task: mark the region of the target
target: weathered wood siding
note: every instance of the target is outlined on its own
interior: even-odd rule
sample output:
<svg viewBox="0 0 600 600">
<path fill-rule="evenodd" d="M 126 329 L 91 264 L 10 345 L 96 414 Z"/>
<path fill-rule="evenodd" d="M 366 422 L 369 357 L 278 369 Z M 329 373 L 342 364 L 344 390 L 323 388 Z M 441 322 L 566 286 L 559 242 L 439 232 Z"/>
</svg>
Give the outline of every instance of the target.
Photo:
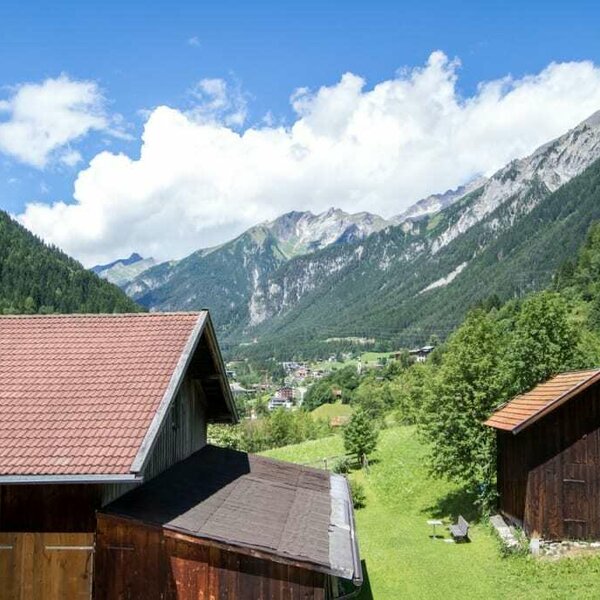
<svg viewBox="0 0 600 600">
<path fill-rule="evenodd" d="M 94 537 L 93 533 L 0 533 L 0 600 L 59 600 L 72 599 L 85 600 L 91 598 L 92 590 L 93 551 Z"/>
<path fill-rule="evenodd" d="M 96 543 L 95 572 L 95 600 L 112 600 L 116 598 L 143 598 L 147 600 L 196 600 L 203 598 L 238 600 L 286 600 L 293 598 L 308 600 L 324 600 L 328 576 L 307 569 L 278 563 L 201 543 L 193 543 L 167 535 L 160 529 L 105 515 L 99 515 Z"/>
<path fill-rule="evenodd" d="M 595 385 L 517 435 L 506 433 L 498 433 L 498 485 L 500 509 L 504 514 L 521 523 L 529 534 L 536 532 L 549 539 L 600 539 L 600 386 Z"/>
<path fill-rule="evenodd" d="M 206 418 L 206 400 L 200 382 L 186 377 L 165 419 L 163 428 L 160 432 L 154 448 L 144 471 L 144 478 L 146 482 L 174 464 L 186 458 L 206 444 L 207 423 Z"/>
<path fill-rule="evenodd" d="M 10 485 L 0 486 L 0 531 L 41 532 L 93 532 L 96 526 L 95 511 L 133 488 L 136 484 L 37 484 L 33 485 Z M 206 422 L 205 399 L 200 382 L 186 377 L 179 392 L 172 405 L 144 471 L 144 477 L 146 481 L 203 447 L 206 443 Z"/>
</svg>

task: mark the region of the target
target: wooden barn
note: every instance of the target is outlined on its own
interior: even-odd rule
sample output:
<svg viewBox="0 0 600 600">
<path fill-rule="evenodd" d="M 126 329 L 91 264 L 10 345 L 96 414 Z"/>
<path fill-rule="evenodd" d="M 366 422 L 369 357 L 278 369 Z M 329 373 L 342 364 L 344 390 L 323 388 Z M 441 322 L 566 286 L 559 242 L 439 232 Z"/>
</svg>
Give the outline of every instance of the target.
<svg viewBox="0 0 600 600">
<path fill-rule="evenodd" d="M 497 430 L 497 474 L 500 512 L 509 520 L 521 526 L 529 535 L 536 534 L 550 540 L 573 539 L 600 539 L 600 369 L 561 374 L 517 397 L 498 409 L 485 423 Z"/>
<path fill-rule="evenodd" d="M 345 479 L 330 473 L 206 445 L 207 422 L 237 422 L 235 407 L 209 315 L 206 311 L 198 313 L 0 317 L 0 600 L 85 598 L 110 599 L 217 599 L 334 598 L 362 580 L 350 495 Z"/>
</svg>

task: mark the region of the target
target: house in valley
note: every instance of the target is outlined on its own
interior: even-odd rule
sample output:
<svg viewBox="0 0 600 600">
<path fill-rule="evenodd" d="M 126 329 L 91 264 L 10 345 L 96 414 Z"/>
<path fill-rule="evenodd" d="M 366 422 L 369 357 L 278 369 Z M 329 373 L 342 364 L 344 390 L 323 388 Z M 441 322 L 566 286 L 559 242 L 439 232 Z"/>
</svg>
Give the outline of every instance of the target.
<svg viewBox="0 0 600 600">
<path fill-rule="evenodd" d="M 274 410 L 282 408 L 288 410 L 293 407 L 293 401 L 289 399 L 275 395 L 269 398 L 268 405 L 267 405 L 269 410 Z"/>
<path fill-rule="evenodd" d="M 236 409 L 208 312 L 112 315 L 0 316 L 0 588 L 4 597 L 52 600 L 66 598 L 186 600 L 206 597 L 240 599 L 303 597 L 324 599 L 337 597 L 348 583 L 360 585 L 362 578 L 347 480 L 327 472 L 206 445 L 206 423 L 236 423 Z"/>
<path fill-rule="evenodd" d="M 409 351 L 409 355 L 417 362 L 425 362 L 427 358 L 435 348 L 431 345 L 427 345 L 422 347 L 413 349 Z"/>
<path fill-rule="evenodd" d="M 600 369 L 563 373 L 517 397 L 498 409 L 485 423 L 497 431 L 497 475 L 500 512 L 509 520 L 519 525 L 530 535 L 535 534 L 550 540 L 573 539 L 600 539 Z"/>
<path fill-rule="evenodd" d="M 293 401 L 294 397 L 294 390 L 295 389 L 290 386 L 282 386 L 277 390 L 275 394 L 277 397 L 292 401 Z"/>
</svg>

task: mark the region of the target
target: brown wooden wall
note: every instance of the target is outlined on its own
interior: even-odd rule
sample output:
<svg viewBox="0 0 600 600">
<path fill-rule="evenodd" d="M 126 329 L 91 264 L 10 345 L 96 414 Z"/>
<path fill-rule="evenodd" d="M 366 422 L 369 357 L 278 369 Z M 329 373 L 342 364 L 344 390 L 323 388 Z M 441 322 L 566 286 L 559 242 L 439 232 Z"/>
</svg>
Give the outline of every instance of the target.
<svg viewBox="0 0 600 600">
<path fill-rule="evenodd" d="M 94 534 L 88 533 L 0 533 L 0 600 L 63 600 L 67 599 L 90 600 L 92 592 L 92 579 Z"/>
<path fill-rule="evenodd" d="M 95 532 L 95 510 L 101 506 L 101 490 L 99 485 L 77 485 L 56 484 L 52 485 L 14 485 L 0 486 L 0 531 L 23 532 Z"/>
<path fill-rule="evenodd" d="M 196 600 L 203 598 L 238 600 L 287 600 L 293 598 L 305 600 L 324 600 L 327 576 L 307 569 L 278 563 L 213 546 L 196 543 L 167 534 L 160 529 L 106 515 L 99 515 L 96 542 L 95 571 L 95 600 L 112 600 L 116 598 L 154 600 Z"/>
<path fill-rule="evenodd" d="M 498 432 L 498 485 L 500 510 L 506 515 L 521 523 L 529 534 L 536 532 L 548 539 L 600 539 L 600 385 L 595 385 L 539 421 L 516 435 Z"/>
</svg>

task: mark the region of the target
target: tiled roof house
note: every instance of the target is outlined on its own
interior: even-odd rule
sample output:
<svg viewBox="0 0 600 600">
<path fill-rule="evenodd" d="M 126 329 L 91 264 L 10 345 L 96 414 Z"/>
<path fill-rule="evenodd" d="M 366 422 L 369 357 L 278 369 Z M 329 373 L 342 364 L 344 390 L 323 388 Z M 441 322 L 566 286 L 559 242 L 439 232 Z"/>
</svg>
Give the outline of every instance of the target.
<svg viewBox="0 0 600 600">
<path fill-rule="evenodd" d="M 208 422 L 237 422 L 236 411 L 210 317 L 205 311 L 197 313 L 0 317 L 0 571 L 7 594 L 32 590 L 31 598 L 178 598 L 225 597 L 229 598 L 290 597 L 300 593 L 307 598 L 332 598 L 347 580 L 362 581 L 348 488 L 344 479 L 323 472 L 205 445 Z M 282 596 L 256 595 L 254 585 L 280 589 Z M 265 510 L 265 497 L 277 499 Z"/>
</svg>

